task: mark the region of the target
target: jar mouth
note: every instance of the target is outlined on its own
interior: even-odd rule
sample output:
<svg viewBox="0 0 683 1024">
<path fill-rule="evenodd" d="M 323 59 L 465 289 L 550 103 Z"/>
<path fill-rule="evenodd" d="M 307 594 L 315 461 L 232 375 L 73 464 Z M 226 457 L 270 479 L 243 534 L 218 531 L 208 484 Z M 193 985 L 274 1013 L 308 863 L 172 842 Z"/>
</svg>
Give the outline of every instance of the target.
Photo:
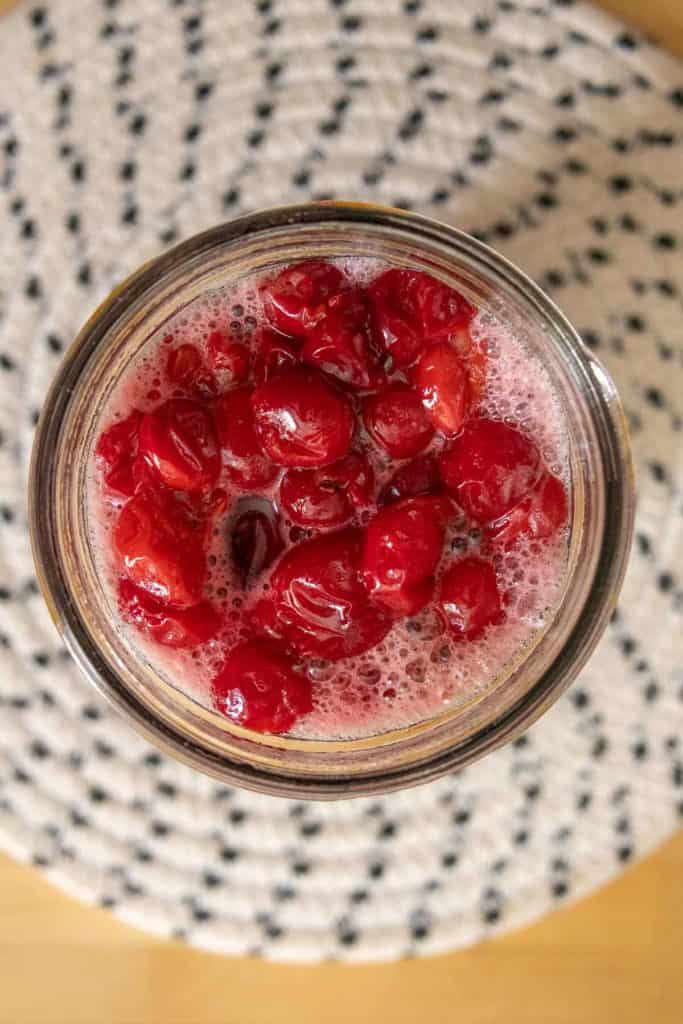
<svg viewBox="0 0 683 1024">
<path fill-rule="evenodd" d="M 165 753 L 225 782 L 288 797 L 324 799 L 384 792 L 431 780 L 459 768 L 515 737 L 537 719 L 565 690 L 590 655 L 612 612 L 624 574 L 633 530 L 633 480 L 625 421 L 613 382 L 556 306 L 522 271 L 488 247 L 456 229 L 411 213 L 358 203 L 326 202 L 277 208 L 251 214 L 196 235 L 141 267 L 116 288 L 82 328 L 66 355 L 45 401 L 33 448 L 29 488 L 29 521 L 38 581 L 53 618 L 71 654 L 89 680 L 144 735 Z M 205 287 L 212 273 L 234 273 L 256 261 L 290 262 L 310 253 L 321 254 L 326 246 L 344 254 L 344 245 L 373 256 L 391 253 L 389 259 L 425 269 L 503 309 L 518 310 L 547 340 L 548 354 L 565 374 L 581 442 L 579 491 L 581 528 L 572 541 L 570 581 L 552 626 L 514 668 L 514 687 L 505 703 L 492 704 L 489 692 L 478 693 L 472 701 L 407 728 L 364 740 L 318 741 L 256 735 L 232 726 L 173 687 L 159 687 L 143 665 L 132 673 L 112 631 L 105 633 L 95 595 L 98 580 L 87 566 L 83 537 L 83 468 L 77 460 L 98 417 L 96 396 L 102 389 L 106 367 L 122 370 L 127 337 L 152 333 L 168 306 Z"/>
</svg>

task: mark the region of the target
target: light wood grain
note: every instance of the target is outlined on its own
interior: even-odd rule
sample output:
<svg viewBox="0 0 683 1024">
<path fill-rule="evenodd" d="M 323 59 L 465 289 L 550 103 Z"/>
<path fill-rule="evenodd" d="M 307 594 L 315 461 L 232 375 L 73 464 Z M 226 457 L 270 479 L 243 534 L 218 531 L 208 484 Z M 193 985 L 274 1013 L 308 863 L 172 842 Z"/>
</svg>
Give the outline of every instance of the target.
<svg viewBox="0 0 683 1024">
<path fill-rule="evenodd" d="M 116 921 L 105 912 L 84 907 L 49 886 L 38 873 L 0 856 L 0 1024 L 308 1024 L 362 1022 L 412 1024 L 416 1021 L 481 1024 L 680 1024 L 683 1014 L 680 950 L 683 944 L 683 835 L 592 897 L 515 934 L 460 953 L 426 960 L 350 968 L 331 965 L 304 968 L 214 957 L 153 939 Z M 602 7 L 629 20 L 673 51 L 683 53 L 683 0 L 603 0 Z M 14 3 L 0 0 L 0 13 Z"/>
</svg>

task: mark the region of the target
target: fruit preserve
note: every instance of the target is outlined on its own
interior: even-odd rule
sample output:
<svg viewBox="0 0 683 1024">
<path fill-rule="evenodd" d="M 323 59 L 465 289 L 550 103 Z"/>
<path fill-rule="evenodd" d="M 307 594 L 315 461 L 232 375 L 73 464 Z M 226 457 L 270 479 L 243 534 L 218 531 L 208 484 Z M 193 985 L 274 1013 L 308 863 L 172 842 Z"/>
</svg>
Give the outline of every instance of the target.
<svg viewBox="0 0 683 1024">
<path fill-rule="evenodd" d="M 138 269 L 99 306 L 66 353 L 43 405 L 33 449 L 28 516 L 38 581 L 62 637 L 84 674 L 130 724 L 168 755 L 230 784 L 297 799 L 373 795 L 430 780 L 460 768 L 522 732 L 558 698 L 583 666 L 604 630 L 619 591 L 632 535 L 633 486 L 623 414 L 611 379 L 556 307 L 521 271 L 463 232 L 413 214 L 355 203 L 321 203 L 262 210 L 196 235 Z"/>
<path fill-rule="evenodd" d="M 284 262 L 202 293 L 158 327 L 122 375 L 101 416 L 90 467 L 88 502 L 93 547 L 113 612 L 134 648 L 178 688 L 236 724 L 257 732 L 326 740 L 365 737 L 409 726 L 469 700 L 498 680 L 536 644 L 556 614 L 567 576 L 570 497 L 568 430 L 559 396 L 543 363 L 504 319 L 428 272 L 365 256 Z"/>
</svg>

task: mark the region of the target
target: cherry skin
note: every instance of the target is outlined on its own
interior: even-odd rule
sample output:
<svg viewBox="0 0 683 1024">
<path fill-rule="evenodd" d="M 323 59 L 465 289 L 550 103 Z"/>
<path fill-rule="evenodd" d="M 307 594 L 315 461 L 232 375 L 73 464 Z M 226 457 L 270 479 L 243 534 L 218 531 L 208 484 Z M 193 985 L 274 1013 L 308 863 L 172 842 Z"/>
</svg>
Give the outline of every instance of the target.
<svg viewBox="0 0 683 1024">
<path fill-rule="evenodd" d="M 451 504 L 447 498 L 433 497 L 406 498 L 385 508 L 377 514 L 367 527 L 362 557 L 362 578 L 372 597 L 386 606 L 399 616 L 414 614 L 430 600 L 434 587 L 434 575 L 442 554 L 446 525 L 452 511 Z"/>
<path fill-rule="evenodd" d="M 459 641 L 471 641 L 481 635 L 487 626 L 499 623 L 503 620 L 503 611 L 494 568 L 490 563 L 475 555 L 460 560 L 451 565 L 442 578 L 439 599 L 439 610 L 452 637 Z"/>
<path fill-rule="evenodd" d="M 260 291 L 268 321 L 276 329 L 296 337 L 304 337 L 324 315 L 326 300 L 343 289 L 347 282 L 342 272 L 332 265 L 322 261 L 310 260 L 287 267 L 273 278 L 261 285 Z"/>
<path fill-rule="evenodd" d="M 248 388 L 240 388 L 226 393 L 217 399 L 213 405 L 213 413 L 217 428 L 225 469 L 233 484 L 241 490 L 254 490 L 265 487 L 273 481 L 278 473 L 278 468 L 264 453 L 255 428 L 252 404 L 252 390 Z"/>
<path fill-rule="evenodd" d="M 445 338 L 466 325 L 473 319 L 476 310 L 459 292 L 427 274 L 421 273 L 415 286 L 415 300 L 421 318 L 424 335 L 427 339 Z"/>
<path fill-rule="evenodd" d="M 100 435 L 95 451 L 96 460 L 101 468 L 105 487 L 116 494 L 128 497 L 133 494 L 137 483 L 134 467 L 138 453 L 140 424 L 142 420 L 142 414 L 135 410 L 124 419 L 115 422 Z"/>
<path fill-rule="evenodd" d="M 355 424 L 354 414 L 349 399 L 333 388 L 319 373 L 301 368 L 288 368 L 253 391 L 252 402 L 256 431 L 266 454 L 278 465 L 306 468 L 325 466 L 338 460 L 348 453 Z"/>
<path fill-rule="evenodd" d="M 156 599 L 179 608 L 186 608 L 201 602 L 205 566 L 203 546 L 203 525 L 183 501 L 170 491 L 145 488 L 138 491 L 122 508 L 114 528 L 113 543 L 124 572 L 135 585 Z"/>
<path fill-rule="evenodd" d="M 403 383 L 394 383 L 381 392 L 366 399 L 363 405 L 363 417 L 366 428 L 375 441 L 393 457 L 401 459 L 413 457 L 422 451 L 430 442 L 434 434 L 434 429 L 427 417 L 419 396 L 414 389 Z"/>
<path fill-rule="evenodd" d="M 384 486 L 379 494 L 378 505 L 382 506 L 391 504 L 403 498 L 414 497 L 422 495 L 438 495 L 442 490 L 437 457 L 432 454 L 419 457 L 400 467 L 396 471 Z"/>
<path fill-rule="evenodd" d="M 498 420 L 480 418 L 469 421 L 440 459 L 440 474 L 446 490 L 453 495 L 467 516 L 477 523 L 484 524 L 498 519 L 509 511 L 533 489 L 542 471 L 541 456 L 535 443 L 520 431 Z"/>
<path fill-rule="evenodd" d="M 412 376 L 416 389 L 421 397 L 425 412 L 434 427 L 447 436 L 453 436 L 458 433 L 469 410 L 470 400 L 469 378 L 464 365 L 454 348 L 445 340 L 433 345 L 422 354 Z"/>
<path fill-rule="evenodd" d="M 485 342 L 473 339 L 469 325 L 460 328 L 449 335 L 449 342 L 455 350 L 467 372 L 469 388 L 469 411 L 472 412 L 480 403 L 484 395 L 487 380 L 488 360 Z"/>
<path fill-rule="evenodd" d="M 368 332 L 369 309 L 365 294 L 361 289 L 355 288 L 334 295 L 327 301 L 324 314 L 308 333 L 302 349 L 302 357 L 304 362 L 335 378 L 344 385 L 359 390 L 367 390 L 379 386 L 385 378 L 371 349 Z"/>
<path fill-rule="evenodd" d="M 179 345 L 167 353 L 165 368 L 165 374 L 168 381 L 176 386 L 176 394 L 180 393 L 181 397 L 196 397 L 205 398 L 213 396 L 218 393 L 218 386 L 214 377 L 204 364 L 201 353 L 197 347 L 189 343 Z"/>
<path fill-rule="evenodd" d="M 487 535 L 504 547 L 510 546 L 517 540 L 524 537 L 534 540 L 542 540 L 551 537 L 566 523 L 568 515 L 567 495 L 563 484 L 556 476 L 545 472 L 532 492 L 506 514 L 488 526 Z"/>
<path fill-rule="evenodd" d="M 392 268 L 383 273 L 370 285 L 368 292 L 372 306 L 372 319 L 376 343 L 390 356 L 395 367 L 400 368 L 410 366 L 417 358 L 423 346 L 422 323 L 415 295 L 417 276 L 414 272 L 397 268 Z"/>
<path fill-rule="evenodd" d="M 272 502 L 262 498 L 247 498 L 238 503 L 230 534 L 230 544 L 232 564 L 243 586 L 258 578 L 274 561 L 283 549 L 284 545 L 280 530 L 279 518 Z"/>
<path fill-rule="evenodd" d="M 211 695 L 214 708 L 240 726 L 259 732 L 279 734 L 288 732 L 299 718 L 312 710 L 313 704 L 311 685 L 308 679 L 296 672 L 290 659 L 273 645 L 262 639 L 241 643 L 231 651 L 211 684 Z"/>
<path fill-rule="evenodd" d="M 341 460 L 327 467 L 309 470 L 303 469 L 288 469 L 280 482 L 280 500 L 283 510 L 295 524 L 305 527 L 327 528 L 341 525 L 351 519 L 357 509 L 371 503 L 374 486 L 374 476 L 370 466 L 365 458 L 355 453 L 351 453 Z"/>
<path fill-rule="evenodd" d="M 300 654 L 334 660 L 357 655 L 377 645 L 391 628 L 392 618 L 383 607 L 370 601 L 359 577 L 360 560 L 363 538 L 361 530 L 350 528 L 303 542 L 287 551 L 271 573 L 267 595 L 253 609 L 252 617 L 255 625 L 294 649 Z"/>
<path fill-rule="evenodd" d="M 192 648 L 204 643 L 216 635 L 222 624 L 221 616 L 209 602 L 205 601 L 188 608 L 173 608 L 157 600 L 144 590 L 136 586 L 128 579 L 122 578 L 119 583 L 118 598 L 119 608 L 122 618 L 141 632 L 148 635 L 158 644 L 178 649 Z"/>
<path fill-rule="evenodd" d="M 207 342 L 207 353 L 210 364 L 216 370 L 225 371 L 228 383 L 232 386 L 243 383 L 249 375 L 250 361 L 250 351 L 246 345 L 233 339 L 228 333 L 222 330 L 214 330 L 209 335 Z"/>
<path fill-rule="evenodd" d="M 299 355 L 294 339 L 287 337 L 265 326 L 257 329 L 252 339 L 252 343 L 254 347 L 254 379 L 257 384 L 261 384 L 275 376 L 286 367 L 295 367 L 299 361 Z"/>
<path fill-rule="evenodd" d="M 139 454 L 146 464 L 162 483 L 173 489 L 191 491 L 205 490 L 216 481 L 220 468 L 220 458 L 215 427 L 210 414 L 204 406 L 192 399 L 171 399 L 152 412 L 144 415 L 141 422 L 139 436 Z"/>
</svg>

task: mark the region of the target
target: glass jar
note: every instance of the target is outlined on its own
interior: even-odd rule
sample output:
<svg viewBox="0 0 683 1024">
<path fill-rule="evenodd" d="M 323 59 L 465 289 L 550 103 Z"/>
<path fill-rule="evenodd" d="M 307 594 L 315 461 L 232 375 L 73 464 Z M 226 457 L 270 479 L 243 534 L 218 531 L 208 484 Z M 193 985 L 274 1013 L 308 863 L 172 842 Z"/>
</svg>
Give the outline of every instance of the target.
<svg viewBox="0 0 683 1024">
<path fill-rule="evenodd" d="M 39 582 L 62 639 L 87 677 L 129 722 L 164 752 L 227 783 L 294 798 L 335 798 L 380 793 L 427 781 L 463 766 L 519 735 L 561 695 L 590 656 L 615 605 L 630 548 L 634 503 L 633 479 L 624 419 L 613 382 L 558 309 L 523 273 L 486 246 L 448 226 L 409 213 L 364 204 L 324 203 L 272 209 L 243 217 L 193 237 L 134 272 L 93 314 L 67 352 L 46 400 L 34 445 L 29 493 L 30 527 Z M 463 704 L 409 727 L 359 740 L 319 741 L 258 734 L 239 727 L 175 688 L 127 643 L 97 573 L 87 513 L 86 478 L 103 408 L 129 363 L 161 325 L 203 292 L 285 261 L 367 255 L 427 272 L 446 282 L 501 319 L 540 357 L 562 402 L 569 436 L 571 515 L 567 581 L 562 599 L 548 627 L 504 676 Z"/>
</svg>

